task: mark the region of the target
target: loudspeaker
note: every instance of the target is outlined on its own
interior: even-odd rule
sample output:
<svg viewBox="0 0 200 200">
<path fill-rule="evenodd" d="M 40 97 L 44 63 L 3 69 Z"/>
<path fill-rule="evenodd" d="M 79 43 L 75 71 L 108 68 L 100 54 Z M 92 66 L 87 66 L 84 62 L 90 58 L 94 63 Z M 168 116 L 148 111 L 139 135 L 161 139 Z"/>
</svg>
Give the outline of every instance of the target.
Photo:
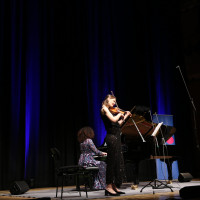
<svg viewBox="0 0 200 200">
<path fill-rule="evenodd" d="M 193 178 L 193 176 L 189 173 L 180 173 L 178 179 L 179 182 L 188 182 L 192 180 Z"/>
<path fill-rule="evenodd" d="M 10 186 L 10 192 L 13 196 L 14 195 L 22 194 L 28 191 L 29 189 L 29 188 L 28 184 L 24 181 L 17 181 L 13 182 Z"/>
<path fill-rule="evenodd" d="M 179 192 L 181 198 L 190 199 L 200 197 L 200 186 L 186 186 L 188 187 L 181 188 Z"/>
</svg>

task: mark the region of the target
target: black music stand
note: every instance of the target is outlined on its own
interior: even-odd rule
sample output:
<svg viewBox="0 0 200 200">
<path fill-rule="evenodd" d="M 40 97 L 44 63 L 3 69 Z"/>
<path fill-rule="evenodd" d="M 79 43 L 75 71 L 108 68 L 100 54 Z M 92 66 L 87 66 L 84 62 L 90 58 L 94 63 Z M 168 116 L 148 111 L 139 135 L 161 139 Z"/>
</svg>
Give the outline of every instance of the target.
<svg viewBox="0 0 200 200">
<path fill-rule="evenodd" d="M 161 181 L 157 179 L 155 179 L 151 181 L 143 187 L 142 188 L 140 191 L 140 192 L 144 191 L 142 190 L 148 186 L 151 186 L 152 188 L 153 189 L 159 189 L 168 188 L 172 191 L 170 192 L 173 192 L 172 188 L 166 184 Z M 157 145 L 158 147 L 158 144 L 156 136 L 160 128 L 163 123 L 164 122 L 162 122 L 158 124 L 154 130 L 154 131 L 151 136 L 155 138 L 154 139 L 153 142 L 154 140 L 155 149 Z M 152 159 L 157 159 L 158 157 L 153 158 L 155 157 L 153 155 Z M 155 194 L 154 190 L 153 190 L 153 194 Z"/>
<path fill-rule="evenodd" d="M 166 184 L 161 181 L 157 179 L 153 179 L 155 180 L 151 181 L 140 190 L 141 193 L 142 191 L 145 187 L 150 186 L 153 188 L 151 189 L 159 189 L 168 188 L 172 191 L 170 192 L 173 192 L 172 188 Z M 155 194 L 154 190 L 153 193 L 154 194 Z M 159 183 L 161 184 L 158 184 Z M 161 187 L 162 186 L 164 187 Z"/>
</svg>

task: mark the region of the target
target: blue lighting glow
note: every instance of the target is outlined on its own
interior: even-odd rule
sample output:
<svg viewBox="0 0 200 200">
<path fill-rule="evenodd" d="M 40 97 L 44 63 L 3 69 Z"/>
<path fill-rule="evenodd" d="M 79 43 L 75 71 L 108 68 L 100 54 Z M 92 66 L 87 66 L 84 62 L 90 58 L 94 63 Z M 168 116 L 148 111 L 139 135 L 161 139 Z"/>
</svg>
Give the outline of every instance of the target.
<svg viewBox="0 0 200 200">
<path fill-rule="evenodd" d="M 33 53 L 33 55 L 31 51 L 28 57 L 26 79 L 26 97 L 25 124 L 25 178 L 27 175 L 27 169 L 30 168 L 29 164 L 29 160 L 33 159 L 34 156 L 37 151 L 38 141 L 39 131 L 40 111 L 40 76 L 39 67 L 40 69 L 39 60 L 39 51 L 38 53 L 37 50 Z M 30 152 L 30 145 L 33 145 L 33 149 L 32 147 L 33 152 Z"/>
<path fill-rule="evenodd" d="M 29 4 L 27 10 L 30 11 L 27 17 L 29 22 L 27 29 L 27 35 L 26 58 L 26 75 L 25 108 L 25 169 L 24 173 L 25 179 L 35 175 L 35 168 L 33 165 L 34 162 L 36 166 L 38 160 L 36 156 L 38 155 L 38 148 L 40 121 L 40 58 L 40 37 L 39 32 L 40 25 L 39 27 L 38 12 L 38 2 L 34 2 Z"/>
</svg>

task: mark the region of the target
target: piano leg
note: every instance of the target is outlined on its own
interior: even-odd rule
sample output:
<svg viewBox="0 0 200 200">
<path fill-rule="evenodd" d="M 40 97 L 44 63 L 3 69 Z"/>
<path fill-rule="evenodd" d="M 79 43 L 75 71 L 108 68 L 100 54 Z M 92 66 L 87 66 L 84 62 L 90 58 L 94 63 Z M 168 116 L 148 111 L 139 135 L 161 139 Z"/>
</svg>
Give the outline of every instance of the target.
<svg viewBox="0 0 200 200">
<path fill-rule="evenodd" d="M 174 159 L 169 158 L 171 159 L 167 159 L 163 160 L 165 159 L 160 159 L 161 161 L 166 163 L 168 172 L 168 177 L 169 183 L 171 183 L 173 178 L 172 175 L 172 164 L 174 160 Z"/>
<path fill-rule="evenodd" d="M 134 162 L 134 166 L 133 181 L 133 185 L 131 185 L 131 189 L 135 190 L 138 189 L 139 181 L 139 161 L 135 161 L 137 162 Z"/>
<path fill-rule="evenodd" d="M 131 189 L 136 189 L 138 187 L 139 183 L 139 162 L 137 161 L 130 160 L 126 160 L 125 164 L 126 172 L 127 181 L 129 182 L 133 182 L 132 186 L 131 184 Z"/>
<path fill-rule="evenodd" d="M 134 185 L 138 185 L 139 183 L 139 162 L 136 162 L 135 165 L 135 171 L 133 179 L 133 183 Z"/>
<path fill-rule="evenodd" d="M 170 158 L 169 161 L 170 162 L 166 162 L 168 171 L 168 180 L 171 181 L 172 181 L 172 166 L 173 160 L 172 162 Z"/>
<path fill-rule="evenodd" d="M 135 190 L 138 189 L 139 182 L 138 171 L 137 171 L 133 179 L 133 185 L 131 185 L 131 189 Z"/>
</svg>

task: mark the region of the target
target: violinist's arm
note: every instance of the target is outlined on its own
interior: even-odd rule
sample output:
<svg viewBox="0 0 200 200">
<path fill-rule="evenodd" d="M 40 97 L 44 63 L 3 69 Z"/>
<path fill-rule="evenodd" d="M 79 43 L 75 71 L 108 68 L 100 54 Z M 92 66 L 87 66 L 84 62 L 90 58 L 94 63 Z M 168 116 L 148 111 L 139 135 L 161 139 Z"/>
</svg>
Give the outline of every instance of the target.
<svg viewBox="0 0 200 200">
<path fill-rule="evenodd" d="M 130 111 L 126 111 L 123 119 L 120 119 L 118 122 L 120 126 L 129 116 L 133 116 L 132 115 Z"/>
<path fill-rule="evenodd" d="M 124 119 L 121 119 L 118 121 L 119 125 L 121 125 L 124 121 Z"/>
</svg>

